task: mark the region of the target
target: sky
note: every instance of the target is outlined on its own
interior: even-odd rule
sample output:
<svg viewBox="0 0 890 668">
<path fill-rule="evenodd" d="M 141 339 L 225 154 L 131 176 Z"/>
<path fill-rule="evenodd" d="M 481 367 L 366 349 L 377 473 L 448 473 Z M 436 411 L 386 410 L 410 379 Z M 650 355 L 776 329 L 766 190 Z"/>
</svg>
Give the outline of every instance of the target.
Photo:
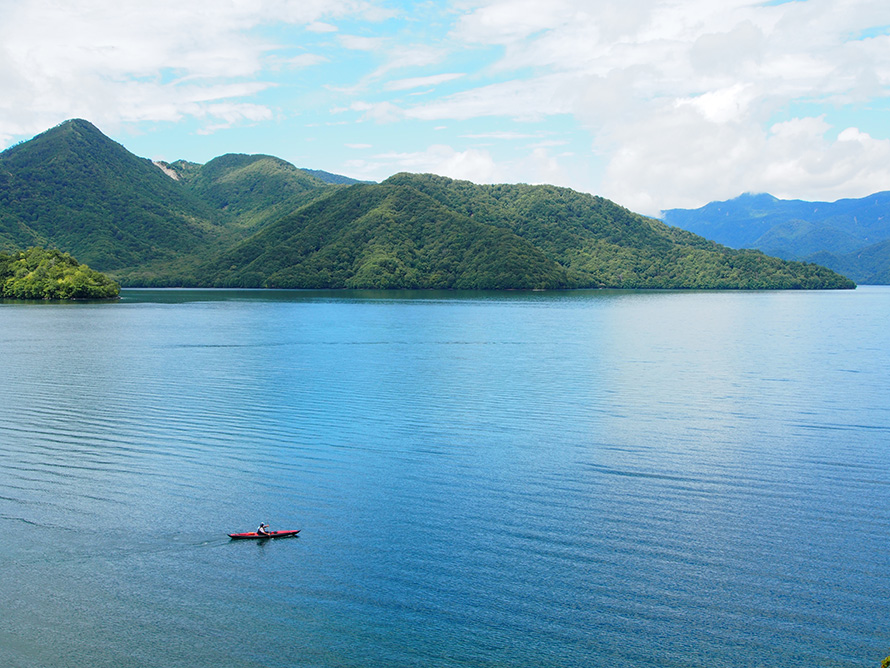
<svg viewBox="0 0 890 668">
<path fill-rule="evenodd" d="M 23 141 L 69 118 L 84 118 L 138 156 L 171 162 L 180 159 L 203 163 L 225 153 L 271 154 L 300 166 L 378 182 L 400 171 L 429 172 L 480 183 L 550 183 L 604 196 L 634 211 L 654 216 L 669 208 L 693 208 L 746 193 L 767 192 L 782 198 L 831 201 L 890 189 L 890 3 L 883 0 L 455 0 L 409 2 L 389 0 L 0 0 L 0 149 Z"/>
</svg>

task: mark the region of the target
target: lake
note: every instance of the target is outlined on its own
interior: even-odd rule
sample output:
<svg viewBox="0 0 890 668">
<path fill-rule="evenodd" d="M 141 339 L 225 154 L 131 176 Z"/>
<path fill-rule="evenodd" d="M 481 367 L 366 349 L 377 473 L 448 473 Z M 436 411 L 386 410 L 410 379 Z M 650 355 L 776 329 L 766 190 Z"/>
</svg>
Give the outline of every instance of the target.
<svg viewBox="0 0 890 668">
<path fill-rule="evenodd" d="M 890 287 L 862 287 L 840 292 L 648 292 L 596 291 L 528 293 L 124 290 L 120 303 L 0 305 L 0 666 L 19 667 L 593 667 L 725 668 L 738 666 L 877 667 L 890 650 Z M 279 529 L 300 528 L 300 537 L 262 542 L 229 540 L 227 533 L 254 530 L 262 520 Z"/>
</svg>

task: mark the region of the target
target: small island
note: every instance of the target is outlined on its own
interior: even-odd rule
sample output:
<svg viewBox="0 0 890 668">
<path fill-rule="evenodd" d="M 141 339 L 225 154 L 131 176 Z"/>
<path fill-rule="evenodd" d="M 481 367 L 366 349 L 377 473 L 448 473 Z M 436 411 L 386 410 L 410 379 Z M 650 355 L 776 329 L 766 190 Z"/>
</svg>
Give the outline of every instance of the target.
<svg viewBox="0 0 890 668">
<path fill-rule="evenodd" d="M 0 298 L 23 300 L 58 300 L 62 301 L 81 300 L 114 299 L 119 298 L 120 286 L 108 277 L 80 263 L 70 255 L 54 249 L 35 248 L 9 253 L 0 252 Z"/>
</svg>

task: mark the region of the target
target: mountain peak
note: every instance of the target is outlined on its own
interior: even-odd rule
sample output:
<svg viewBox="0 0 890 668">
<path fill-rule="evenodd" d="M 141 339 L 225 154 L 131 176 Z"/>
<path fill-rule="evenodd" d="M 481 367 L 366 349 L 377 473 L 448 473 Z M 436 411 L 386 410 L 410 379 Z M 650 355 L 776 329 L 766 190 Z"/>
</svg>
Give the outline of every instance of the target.
<svg viewBox="0 0 890 668">
<path fill-rule="evenodd" d="M 5 237 L 17 245 L 38 240 L 48 240 L 92 266 L 109 271 L 141 261 L 167 257 L 180 249 L 197 247 L 214 228 L 218 214 L 206 204 L 192 196 L 149 161 L 138 157 L 105 135 L 91 123 L 82 119 L 70 119 L 0 154 L 0 171 L 10 175 L 0 187 L 0 201 L 8 201 L 6 212 L 0 207 L 0 242 Z M 16 224 L 3 224 L 3 212 Z"/>
<path fill-rule="evenodd" d="M 90 122 L 84 119 L 78 118 L 73 118 L 62 122 L 56 128 L 63 128 L 68 126 L 79 129 L 84 129 L 99 132 L 98 128 Z"/>
<path fill-rule="evenodd" d="M 97 138 L 101 138 L 110 142 L 114 141 L 105 136 L 95 125 L 86 120 L 78 118 L 73 118 L 65 121 L 34 137 L 33 141 L 43 139 L 51 139 L 74 135 L 75 136 L 85 136 Z"/>
<path fill-rule="evenodd" d="M 773 203 L 779 201 L 776 197 L 768 193 L 757 193 L 747 192 L 730 201 L 734 201 L 742 203 L 755 203 L 759 204 L 764 203 Z"/>
<path fill-rule="evenodd" d="M 118 143 L 108 137 L 90 122 L 83 119 L 69 119 L 25 142 L 20 143 L 0 154 L 5 161 L 13 163 L 20 163 L 24 161 L 29 164 L 37 162 L 70 159 L 75 156 L 77 160 L 95 160 L 103 157 L 118 160 L 126 158 L 138 159 Z"/>
</svg>

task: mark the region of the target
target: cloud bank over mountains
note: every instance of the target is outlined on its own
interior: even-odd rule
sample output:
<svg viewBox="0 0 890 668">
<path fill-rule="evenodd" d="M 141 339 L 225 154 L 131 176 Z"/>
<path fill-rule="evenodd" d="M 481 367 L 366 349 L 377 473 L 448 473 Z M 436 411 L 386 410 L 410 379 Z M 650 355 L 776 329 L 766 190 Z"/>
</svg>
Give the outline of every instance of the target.
<svg viewBox="0 0 890 668">
<path fill-rule="evenodd" d="M 746 191 L 769 192 L 780 197 L 828 200 L 890 189 L 890 134 L 886 120 L 890 91 L 890 5 L 876 0 L 766 2 L 678 0 L 515 0 L 424 3 L 347 0 L 196 0 L 189 2 L 0 0 L 0 147 L 27 138 L 69 117 L 86 117 L 136 152 L 151 157 L 205 159 L 228 151 L 269 152 L 302 165 L 378 180 L 400 170 L 428 171 L 479 182 L 549 182 L 603 195 L 644 214 L 727 199 Z M 175 154 L 178 148 L 203 155 Z"/>
</svg>

